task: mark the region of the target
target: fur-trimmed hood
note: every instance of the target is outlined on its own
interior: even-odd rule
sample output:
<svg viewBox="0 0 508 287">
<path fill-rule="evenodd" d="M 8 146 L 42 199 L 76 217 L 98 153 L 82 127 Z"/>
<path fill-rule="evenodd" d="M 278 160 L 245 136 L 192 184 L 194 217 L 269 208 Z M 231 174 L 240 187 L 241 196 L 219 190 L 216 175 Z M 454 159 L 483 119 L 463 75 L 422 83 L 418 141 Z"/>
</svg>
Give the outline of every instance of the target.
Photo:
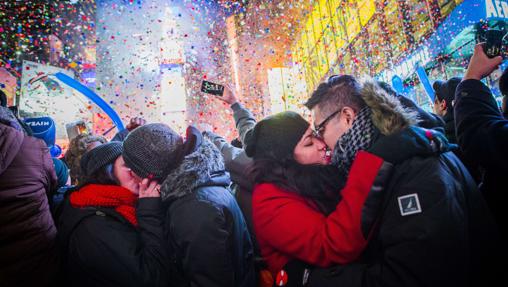
<svg viewBox="0 0 508 287">
<path fill-rule="evenodd" d="M 417 112 L 411 110 L 403 107 L 398 99 L 388 94 L 372 79 L 368 79 L 363 82 L 363 87 L 361 90 L 362 97 L 367 105 L 372 110 L 372 115 L 371 117 L 374 124 L 383 135 L 388 135 L 402 130 L 412 125 L 416 125 L 418 122 L 418 117 Z"/>
<path fill-rule="evenodd" d="M 203 139 L 201 145 L 192 153 L 184 157 L 182 163 L 166 177 L 161 187 L 161 197 L 163 201 L 168 201 L 182 197 L 195 191 L 198 187 L 207 186 L 228 186 L 230 183 L 229 175 L 225 172 L 225 166 L 223 158 L 219 150 L 207 139 Z"/>
</svg>

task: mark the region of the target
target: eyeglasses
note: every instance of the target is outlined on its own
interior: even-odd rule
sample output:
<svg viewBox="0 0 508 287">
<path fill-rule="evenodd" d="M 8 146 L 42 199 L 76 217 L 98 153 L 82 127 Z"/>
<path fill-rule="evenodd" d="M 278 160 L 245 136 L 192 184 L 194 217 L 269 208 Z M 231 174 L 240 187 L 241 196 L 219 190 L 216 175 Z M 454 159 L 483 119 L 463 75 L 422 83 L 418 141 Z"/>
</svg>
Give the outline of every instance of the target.
<svg viewBox="0 0 508 287">
<path fill-rule="evenodd" d="M 313 135 L 314 136 L 318 138 L 322 138 L 326 126 L 329 121 L 335 116 L 341 112 L 341 110 L 337 110 L 326 118 L 319 124 L 314 126 Z"/>
</svg>

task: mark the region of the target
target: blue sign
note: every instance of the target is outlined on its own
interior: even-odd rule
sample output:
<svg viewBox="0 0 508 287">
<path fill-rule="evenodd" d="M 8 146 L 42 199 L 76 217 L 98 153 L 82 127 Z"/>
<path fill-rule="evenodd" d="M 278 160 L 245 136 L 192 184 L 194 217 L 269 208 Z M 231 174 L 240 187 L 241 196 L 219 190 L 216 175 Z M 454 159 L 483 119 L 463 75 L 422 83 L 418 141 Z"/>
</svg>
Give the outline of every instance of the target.
<svg viewBox="0 0 508 287">
<path fill-rule="evenodd" d="M 36 118 L 27 118 L 24 120 L 25 124 L 29 126 L 33 132 L 33 136 L 40 139 L 44 141 L 49 148 L 50 149 L 50 153 L 52 157 L 56 157 L 60 156 L 61 152 L 61 148 L 55 144 L 56 136 L 56 128 L 55 123 L 53 119 L 49 117 L 38 117 Z"/>
<path fill-rule="evenodd" d="M 508 19 L 508 1 L 504 0 L 485 0 L 485 17 L 491 19 L 498 19 L 503 20 Z"/>
<path fill-rule="evenodd" d="M 52 118 L 48 117 L 38 117 L 36 118 L 28 118 L 24 120 L 26 124 L 30 127 L 33 133 L 33 136 L 41 139 L 49 146 L 55 145 L 56 131 L 55 124 Z"/>
</svg>

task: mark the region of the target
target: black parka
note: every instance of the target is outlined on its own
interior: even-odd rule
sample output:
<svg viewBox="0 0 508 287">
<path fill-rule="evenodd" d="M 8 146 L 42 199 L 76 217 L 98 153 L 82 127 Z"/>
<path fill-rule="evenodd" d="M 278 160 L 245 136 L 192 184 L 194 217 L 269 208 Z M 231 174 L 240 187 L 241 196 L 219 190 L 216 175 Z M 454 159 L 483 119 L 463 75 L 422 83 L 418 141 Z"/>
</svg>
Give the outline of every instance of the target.
<svg viewBox="0 0 508 287">
<path fill-rule="evenodd" d="M 66 286 L 168 286 L 168 276 L 169 256 L 163 242 L 162 214 L 160 198 L 140 198 L 137 203 L 136 214 L 139 227 L 136 228 L 112 208 L 97 207 L 73 208 L 67 198 L 64 203 L 58 220 L 59 236 L 59 242 L 63 254 Z"/>
<path fill-rule="evenodd" d="M 178 271 L 172 278 L 181 277 L 178 281 L 174 280 L 172 286 L 205 286 L 210 287 L 255 286 L 256 275 L 254 269 L 254 258 L 253 249 L 246 223 L 239 207 L 234 197 L 228 188 L 230 184 L 229 176 L 224 170 L 224 164 L 221 154 L 209 140 L 204 140 L 194 152 L 186 156 L 182 163 L 168 175 L 162 186 L 161 192 L 166 209 L 165 228 L 165 238 L 173 256 L 174 270 Z"/>
</svg>

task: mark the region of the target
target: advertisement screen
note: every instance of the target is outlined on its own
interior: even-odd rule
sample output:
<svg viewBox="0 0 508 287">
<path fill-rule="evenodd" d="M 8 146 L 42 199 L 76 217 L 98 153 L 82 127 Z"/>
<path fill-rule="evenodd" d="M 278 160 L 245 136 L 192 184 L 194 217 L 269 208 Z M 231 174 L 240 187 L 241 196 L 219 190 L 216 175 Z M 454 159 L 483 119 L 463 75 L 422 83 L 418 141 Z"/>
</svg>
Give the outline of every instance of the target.
<svg viewBox="0 0 508 287">
<path fill-rule="evenodd" d="M 86 98 L 80 93 L 65 84 L 56 78 L 55 74 L 59 72 L 66 74 L 73 77 L 72 73 L 64 69 L 28 61 L 24 61 L 21 82 L 21 94 L 19 108 L 21 117 L 32 117 L 49 116 L 56 122 L 56 135 L 57 139 L 67 139 L 65 124 L 77 120 L 82 120 L 91 127 L 93 114 Z"/>
</svg>

